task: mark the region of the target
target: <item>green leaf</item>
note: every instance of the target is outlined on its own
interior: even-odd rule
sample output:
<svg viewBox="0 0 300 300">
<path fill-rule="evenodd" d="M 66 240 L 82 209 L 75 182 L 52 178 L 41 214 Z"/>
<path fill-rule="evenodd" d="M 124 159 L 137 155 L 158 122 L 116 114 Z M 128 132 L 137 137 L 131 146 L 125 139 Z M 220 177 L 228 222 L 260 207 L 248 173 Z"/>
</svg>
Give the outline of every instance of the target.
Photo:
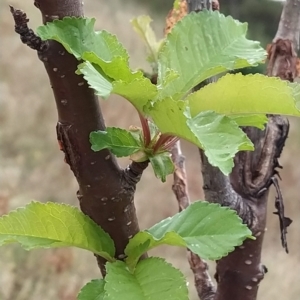
<svg viewBox="0 0 300 300">
<path fill-rule="evenodd" d="M 144 77 L 142 71 L 131 71 L 129 67 L 128 58 L 119 56 L 114 57 L 109 61 L 104 60 L 101 56 L 99 56 L 93 52 L 86 52 L 81 56 L 84 60 L 96 65 L 101 69 L 103 73 L 114 80 L 121 80 L 127 82 L 129 82 L 135 79 L 143 79 Z"/>
<path fill-rule="evenodd" d="M 199 201 L 192 204 L 186 209 L 179 213 L 158 223 L 148 230 L 137 233 L 129 242 L 125 250 L 127 257 L 126 262 L 130 269 L 133 269 L 142 254 L 147 251 L 162 244 L 177 246 L 186 247 L 204 259 L 217 260 L 234 250 L 234 247 L 241 245 L 243 241 L 251 236 L 251 231 L 242 222 L 234 210 L 211 203 Z"/>
<path fill-rule="evenodd" d="M 159 100 L 170 96 L 174 99 L 180 99 L 197 84 L 208 78 L 221 73 L 227 70 L 232 70 L 252 66 L 264 61 L 266 54 L 265 50 L 259 46 L 259 43 L 246 39 L 247 24 L 243 24 L 235 20 L 231 16 L 226 17 L 216 11 L 204 11 L 200 13 L 193 13 L 189 14 L 176 24 L 162 46 L 159 55 L 159 70 L 158 74 Z M 164 83 L 165 78 L 171 69 L 181 75 L 171 82 Z"/>
<path fill-rule="evenodd" d="M 106 232 L 89 218 L 76 208 L 68 205 L 49 202 L 45 204 L 38 202 L 32 202 L 23 208 L 20 208 L 0 218 L 0 246 L 8 243 L 19 242 L 25 249 L 66 247 L 73 246 L 88 250 L 110 261 L 114 260 L 115 247 L 113 241 Z"/>
<path fill-rule="evenodd" d="M 152 19 L 148 16 L 143 15 L 138 17 L 131 20 L 131 23 L 134 29 L 142 39 L 146 45 L 147 47 L 148 53 L 149 55 L 147 59 L 149 62 L 153 64 L 153 70 L 157 69 L 158 52 L 163 41 L 164 40 L 157 41 L 157 39 L 153 30 L 150 25 L 152 21 Z"/>
<path fill-rule="evenodd" d="M 184 101 L 176 101 L 170 98 L 167 98 L 161 101 L 157 101 L 153 104 L 148 106 L 146 112 L 152 119 L 162 133 L 164 133 L 180 137 L 185 139 L 195 144 L 201 148 L 201 145 L 195 136 L 187 125 L 187 117 L 184 113 L 186 109 L 186 105 Z"/>
<path fill-rule="evenodd" d="M 160 179 L 161 179 L 162 183 L 166 181 L 166 176 L 173 173 L 175 169 L 169 152 L 163 152 L 149 157 L 149 159 L 153 169 L 156 177 Z"/>
<path fill-rule="evenodd" d="M 113 88 L 112 83 L 113 80 L 106 76 L 101 70 L 98 66 L 93 65 L 89 62 L 85 62 L 80 64 L 79 63 L 77 73 L 83 75 L 84 79 L 88 82 L 89 86 L 95 90 L 95 94 L 100 96 L 104 99 L 108 98 L 109 97 L 111 93 Z"/>
<path fill-rule="evenodd" d="M 143 112 L 143 108 L 149 100 L 154 99 L 157 93 L 157 89 L 155 85 L 152 84 L 150 80 L 145 77 L 137 78 L 134 76 L 132 77 L 132 81 L 127 82 L 121 80 L 115 81 L 105 75 L 99 66 L 91 64 L 90 62 L 84 62 L 78 66 L 79 72 L 83 74 L 84 78 L 88 83 L 90 87 L 94 89 L 97 95 L 99 95 L 105 99 L 111 94 L 116 94 L 121 96 L 127 99 L 138 111 Z"/>
<path fill-rule="evenodd" d="M 214 110 L 215 112 L 227 115 L 244 114 L 280 114 L 296 116 L 300 116 L 300 85 L 297 83 L 290 83 L 275 77 L 269 77 L 259 74 L 243 75 L 239 73 L 237 74 L 228 74 L 217 81 L 208 85 L 196 92 L 189 95 L 186 100 L 191 112 L 192 117 L 196 115 L 200 112 L 207 110 Z"/>
<path fill-rule="evenodd" d="M 93 52 L 103 60 L 107 62 L 111 61 L 116 57 L 122 57 L 123 59 L 128 61 L 129 57 L 126 50 L 118 40 L 115 35 L 110 34 L 104 30 L 100 31 L 94 31 L 95 19 L 74 17 L 66 17 L 62 20 L 55 20 L 37 28 L 37 34 L 44 40 L 55 40 L 63 45 L 66 50 L 78 59 L 82 59 L 85 52 Z"/>
<path fill-rule="evenodd" d="M 130 272 L 124 262 L 118 261 L 106 264 L 107 275 L 105 279 L 106 283 L 104 287 L 106 293 L 104 299 L 107 300 L 156 300 L 160 299 L 169 300 L 188 300 L 188 292 L 185 279 L 182 273 L 171 265 L 167 263 L 161 258 L 152 257 L 143 260 L 138 263 L 134 271 Z"/>
<path fill-rule="evenodd" d="M 187 124 L 192 131 L 201 143 L 203 149 L 211 165 L 218 167 L 225 175 L 229 174 L 234 166 L 233 159 L 235 155 L 238 151 L 249 150 L 253 150 L 254 148 L 252 143 L 246 135 L 233 120 L 223 115 L 219 115 L 211 111 L 207 111 L 198 114 L 195 118 L 188 118 Z"/>
<path fill-rule="evenodd" d="M 99 151 L 105 149 L 109 149 L 112 153 L 118 157 L 128 156 L 140 150 L 142 147 L 140 140 L 136 136 L 135 134 L 129 131 L 119 128 L 112 127 L 108 127 L 105 131 L 96 131 L 90 133 L 90 139 L 91 147 L 93 151 Z"/>
<path fill-rule="evenodd" d="M 229 115 L 228 117 L 234 121 L 240 126 L 249 126 L 256 127 L 262 130 L 265 128 L 265 125 L 268 121 L 268 119 L 266 115 L 260 114 L 262 115 L 252 114 L 247 114 L 243 115 Z"/>
<path fill-rule="evenodd" d="M 81 59 L 85 61 L 78 66 L 77 74 L 83 74 L 84 78 L 100 97 L 106 98 L 112 93 L 120 95 L 124 97 L 132 103 L 139 111 L 143 112 L 143 107 L 148 101 L 156 96 L 157 92 L 156 86 L 152 84 L 150 80 L 144 77 L 142 71 L 132 71 L 129 66 L 129 57 L 127 52 L 115 36 L 105 31 L 94 31 L 94 27 L 95 19 L 79 18 L 72 18 L 68 17 L 61 20 L 56 20 L 38 28 L 38 33 L 43 40 L 52 39 L 57 41 L 63 45 L 67 51 L 73 54 L 77 59 Z"/>
<path fill-rule="evenodd" d="M 148 112 L 151 117 L 162 133 L 178 136 L 192 142 L 200 148 L 205 150 L 205 153 L 208 157 L 210 163 L 214 166 L 219 167 L 222 172 L 227 175 L 230 173 L 233 166 L 233 158 L 238 151 L 247 150 L 253 150 L 253 145 L 244 132 L 240 129 L 235 121 L 225 116 L 217 114 L 213 112 L 204 112 L 197 115 L 192 118 L 189 112 L 188 106 L 185 101 L 176 101 L 169 98 L 160 101 L 156 101 L 152 106 L 148 108 Z"/>
<path fill-rule="evenodd" d="M 105 291 L 104 289 L 105 281 L 102 279 L 97 279 L 89 282 L 82 288 L 77 297 L 78 300 L 104 300 Z"/>
<path fill-rule="evenodd" d="M 143 112 L 144 108 L 148 101 L 154 98 L 157 94 L 157 89 L 155 85 L 153 85 L 149 79 L 145 77 L 139 79 L 135 79 L 130 82 L 117 81 L 113 83 L 113 88 L 112 93 L 117 94 L 123 97 L 129 101 L 138 111 Z"/>
</svg>

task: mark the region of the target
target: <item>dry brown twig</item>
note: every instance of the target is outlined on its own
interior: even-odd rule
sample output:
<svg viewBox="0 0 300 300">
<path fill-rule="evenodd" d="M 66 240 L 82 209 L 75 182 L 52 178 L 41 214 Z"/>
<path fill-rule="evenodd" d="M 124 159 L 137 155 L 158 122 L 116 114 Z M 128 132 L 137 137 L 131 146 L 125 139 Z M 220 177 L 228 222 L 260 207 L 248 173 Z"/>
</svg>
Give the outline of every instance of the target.
<svg viewBox="0 0 300 300">
<path fill-rule="evenodd" d="M 179 207 L 179 211 L 181 211 L 189 206 L 190 202 L 188 191 L 188 187 L 186 171 L 185 166 L 185 158 L 182 153 L 181 148 L 180 141 L 178 141 L 172 149 L 172 159 L 174 163 L 175 167 L 175 171 L 173 177 L 174 181 L 172 187 L 172 189 L 176 197 Z M 187 256 L 190 267 L 194 275 L 194 281 L 197 292 L 199 299 L 206 300 L 212 300 L 214 296 L 215 292 L 215 288 L 208 271 L 208 264 L 197 255 L 188 250 Z M 188 12 L 188 6 L 186 1 L 182 0 L 179 4 L 179 10 L 172 9 L 169 13 L 166 20 L 165 34 L 168 34 L 172 29 L 175 24 L 185 16 Z"/>
</svg>

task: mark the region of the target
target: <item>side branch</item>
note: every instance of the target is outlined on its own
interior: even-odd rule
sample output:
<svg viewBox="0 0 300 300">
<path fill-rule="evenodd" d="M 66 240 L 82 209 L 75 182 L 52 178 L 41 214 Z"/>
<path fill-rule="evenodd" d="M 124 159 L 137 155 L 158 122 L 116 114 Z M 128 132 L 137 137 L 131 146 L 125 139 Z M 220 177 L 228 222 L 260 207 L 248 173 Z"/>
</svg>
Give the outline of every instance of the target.
<svg viewBox="0 0 300 300">
<path fill-rule="evenodd" d="M 15 32 L 19 34 L 22 42 L 31 48 L 38 51 L 43 51 L 47 49 L 48 44 L 46 41 L 42 41 L 41 38 L 36 35 L 28 26 L 29 19 L 27 17 L 26 13 L 11 6 L 8 7 L 10 7 L 10 11 L 14 19 L 15 23 Z"/>
</svg>

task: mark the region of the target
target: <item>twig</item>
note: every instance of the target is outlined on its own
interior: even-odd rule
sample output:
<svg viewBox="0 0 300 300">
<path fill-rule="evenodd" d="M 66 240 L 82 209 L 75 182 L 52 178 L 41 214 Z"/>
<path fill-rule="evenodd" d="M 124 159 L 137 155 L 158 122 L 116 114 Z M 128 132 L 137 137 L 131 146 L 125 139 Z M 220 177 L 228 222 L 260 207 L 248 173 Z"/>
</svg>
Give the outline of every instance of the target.
<svg viewBox="0 0 300 300">
<path fill-rule="evenodd" d="M 178 202 L 179 207 L 179 211 L 180 211 L 188 207 L 190 203 L 188 192 L 188 188 L 186 172 L 185 165 L 185 158 L 181 151 L 180 140 L 174 146 L 171 151 L 172 155 L 172 159 L 175 165 L 175 171 L 173 176 L 174 180 L 172 187 L 174 193 Z M 208 264 L 197 255 L 188 250 L 188 260 L 192 271 L 194 275 L 194 279 L 195 285 L 200 300 L 213 300 L 215 293 L 215 288 L 213 283 L 208 272 Z"/>
<path fill-rule="evenodd" d="M 15 32 L 19 34 L 22 42 L 31 48 L 35 50 L 40 51 L 46 50 L 48 44 L 46 41 L 42 41 L 41 38 L 36 35 L 33 30 L 29 28 L 27 24 L 28 24 L 29 20 L 27 17 L 26 13 L 21 10 L 17 9 L 16 9 L 12 6 L 8 6 L 10 7 L 10 11 L 14 19 L 15 23 Z"/>
<path fill-rule="evenodd" d="M 297 76 L 297 51 L 299 48 L 300 20 L 300 0 L 287 0 L 284 6 L 277 32 L 273 41 L 268 50 L 268 65 L 267 72 L 268 76 L 275 76 L 287 81 L 293 82 Z M 272 177 L 272 182 L 277 192 L 277 195 L 275 199 L 275 206 L 278 210 L 273 214 L 277 214 L 279 218 L 282 245 L 288 254 L 288 249 L 286 237 L 287 227 L 291 224 L 292 220 L 289 218 L 284 216 L 284 207 L 283 200 L 278 181 L 275 177 Z M 278 116 L 273 116 L 270 118 L 278 118 Z M 285 117 L 287 123 L 289 122 Z"/>
<path fill-rule="evenodd" d="M 175 171 L 173 176 L 174 182 L 173 181 L 172 189 L 176 197 L 179 207 L 179 211 L 181 211 L 185 209 L 189 206 L 190 202 L 188 191 L 187 177 L 185 167 L 185 158 L 181 152 L 181 148 L 180 141 L 178 141 L 174 146 L 171 151 L 172 155 L 172 159 L 174 163 L 175 167 Z"/>
<path fill-rule="evenodd" d="M 277 193 L 277 195 L 275 198 L 275 208 L 278 210 L 275 212 L 273 212 L 273 214 L 278 215 L 279 219 L 280 229 L 280 231 L 282 246 L 285 250 L 287 254 L 288 252 L 288 248 L 286 236 L 287 232 L 287 228 L 292 222 L 292 220 L 284 215 L 284 206 L 282 194 L 279 185 L 278 180 L 275 176 L 274 178 L 273 176 L 272 181 Z"/>
</svg>

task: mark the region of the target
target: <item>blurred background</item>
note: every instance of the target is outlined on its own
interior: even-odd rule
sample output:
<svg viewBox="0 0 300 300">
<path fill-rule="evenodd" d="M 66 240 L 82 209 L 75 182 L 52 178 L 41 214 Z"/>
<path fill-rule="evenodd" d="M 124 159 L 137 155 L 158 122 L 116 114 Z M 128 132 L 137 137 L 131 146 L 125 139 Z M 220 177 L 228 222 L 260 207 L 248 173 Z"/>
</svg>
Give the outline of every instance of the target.
<svg viewBox="0 0 300 300">
<path fill-rule="evenodd" d="M 0 215 L 25 204 L 32 200 L 62 202 L 77 205 L 76 191 L 77 185 L 69 168 L 63 161 L 63 155 L 58 149 L 55 131 L 57 116 L 52 93 L 44 67 L 37 57 L 35 52 L 22 44 L 14 30 L 14 25 L 9 11 L 8 4 L 24 10 L 30 19 L 30 26 L 34 29 L 41 24 L 41 16 L 32 1 L 16 0 L 0 0 L 0 7 L 0 200 Z M 91 279 L 100 275 L 93 255 L 82 250 L 65 248 L 53 250 L 38 250 L 26 252 L 17 245 L 10 245 L 0 248 L 0 300 L 35 300 L 40 299 L 75 300 L 80 287 Z M 272 213 L 274 209 L 274 193 L 270 195 L 268 225 L 264 246 L 262 262 L 268 267 L 269 271 L 260 286 L 259 299 L 288 300 L 300 299 L 300 204 L 298 191 L 300 180 L 300 155 L 299 120 L 291 119 L 291 132 L 280 161 L 284 168 L 280 173 L 283 179 L 281 185 L 285 200 L 286 214 L 294 220 L 289 230 L 288 239 L 290 254 L 286 254 L 281 246 L 278 219 Z M 87 16 L 97 18 L 97 30 L 105 29 L 117 35 L 130 53 L 132 67 L 151 71 L 145 60 L 145 48 L 131 27 L 129 20 L 138 15 L 149 14 L 154 20 L 153 26 L 159 38 L 163 35 L 164 19 L 172 4 L 172 0 L 126 0 L 95 1 L 85 0 L 85 11 Z M 273 40 L 280 17 L 282 3 L 264 0 L 221 0 L 221 12 L 249 23 L 249 38 L 261 41 L 263 48 Z M 154 177 L 152 170 L 148 167 L 138 187 L 135 199 L 141 228 L 147 228 L 156 222 L 177 212 L 177 204 L 171 190 L 172 179 L 170 175 L 167 183 L 163 184 Z M 129 104 L 117 97 L 112 97 L 107 101 L 101 103 L 107 124 L 126 128 L 130 125 L 139 125 L 138 118 Z M 191 200 L 203 199 L 199 157 L 197 149 L 189 144 L 183 142 L 183 149 L 186 156 Z M 197 300 L 193 285 L 193 278 L 186 260 L 186 250 L 170 247 L 162 247 L 150 253 L 165 257 L 186 275 L 190 283 L 190 300 Z M 120 163 L 124 167 L 129 161 L 123 159 Z M 210 263 L 210 271 L 214 274 L 214 264 Z"/>
</svg>

